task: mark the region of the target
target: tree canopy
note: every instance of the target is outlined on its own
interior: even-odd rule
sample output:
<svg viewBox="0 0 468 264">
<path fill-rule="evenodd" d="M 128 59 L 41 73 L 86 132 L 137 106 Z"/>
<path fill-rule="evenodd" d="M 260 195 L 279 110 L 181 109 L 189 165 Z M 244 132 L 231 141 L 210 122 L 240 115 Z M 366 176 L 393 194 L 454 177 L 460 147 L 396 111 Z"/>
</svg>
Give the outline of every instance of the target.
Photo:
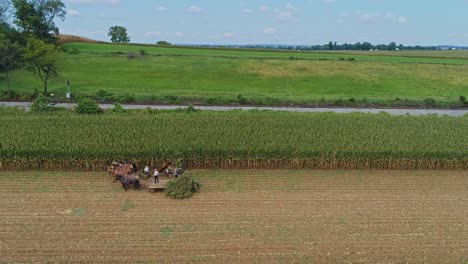
<svg viewBox="0 0 468 264">
<path fill-rule="evenodd" d="M 112 26 L 114 27 L 110 27 L 109 31 L 108 36 L 111 37 L 111 41 L 114 43 L 129 43 L 130 41 L 130 39 L 127 34 L 127 30 L 125 27 L 119 26 Z"/>
<path fill-rule="evenodd" d="M 14 24 L 19 28 L 20 32 L 34 37 L 50 43 L 56 40 L 53 35 L 59 35 L 59 30 L 54 21 L 55 18 L 65 19 L 66 12 L 65 9 L 65 4 L 60 0 L 44 0 L 40 1 L 30 0 L 11 0 L 14 11 Z"/>
<path fill-rule="evenodd" d="M 10 73 L 19 63 L 21 59 L 21 51 L 20 47 L 17 43 L 13 43 L 9 40 L 5 34 L 0 33 L 0 71 L 6 73 L 7 83 L 7 89 L 10 90 Z"/>
<path fill-rule="evenodd" d="M 156 44 L 158 45 L 165 46 L 171 46 L 172 44 L 171 43 L 167 41 L 162 40 L 160 42 L 159 40 Z"/>
</svg>

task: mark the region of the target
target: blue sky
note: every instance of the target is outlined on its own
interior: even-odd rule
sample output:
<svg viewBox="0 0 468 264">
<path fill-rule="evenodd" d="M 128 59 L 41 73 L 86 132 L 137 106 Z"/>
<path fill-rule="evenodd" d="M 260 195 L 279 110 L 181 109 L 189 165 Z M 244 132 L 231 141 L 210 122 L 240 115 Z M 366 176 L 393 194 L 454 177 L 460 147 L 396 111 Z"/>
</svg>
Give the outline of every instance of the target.
<svg viewBox="0 0 468 264">
<path fill-rule="evenodd" d="M 367 41 L 374 43 L 388 43 L 392 41 L 409 45 L 434 45 L 443 44 L 468 45 L 468 0 L 292 0 L 288 1 L 258 0 L 225 1 L 221 0 L 65 0 L 68 13 L 65 22 L 59 23 L 62 33 L 78 35 L 100 40 L 108 40 L 107 33 L 110 26 L 119 25 L 126 27 L 133 43 L 154 43 L 159 40 L 165 40 L 175 43 L 216 44 L 321 44 L 332 41 L 353 43 Z"/>
</svg>

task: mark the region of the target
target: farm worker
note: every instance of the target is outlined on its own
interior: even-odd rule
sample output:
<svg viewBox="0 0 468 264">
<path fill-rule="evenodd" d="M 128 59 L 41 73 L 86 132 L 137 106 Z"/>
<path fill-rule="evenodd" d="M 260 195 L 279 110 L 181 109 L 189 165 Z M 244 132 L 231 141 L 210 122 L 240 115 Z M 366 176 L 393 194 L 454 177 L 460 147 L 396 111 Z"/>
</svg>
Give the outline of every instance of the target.
<svg viewBox="0 0 468 264">
<path fill-rule="evenodd" d="M 157 169 L 155 169 L 154 172 L 155 183 L 159 183 L 159 173 Z"/>
<path fill-rule="evenodd" d="M 144 169 L 144 176 L 147 176 L 145 177 L 149 176 L 149 174 L 150 170 L 148 165 L 146 165 Z"/>
</svg>

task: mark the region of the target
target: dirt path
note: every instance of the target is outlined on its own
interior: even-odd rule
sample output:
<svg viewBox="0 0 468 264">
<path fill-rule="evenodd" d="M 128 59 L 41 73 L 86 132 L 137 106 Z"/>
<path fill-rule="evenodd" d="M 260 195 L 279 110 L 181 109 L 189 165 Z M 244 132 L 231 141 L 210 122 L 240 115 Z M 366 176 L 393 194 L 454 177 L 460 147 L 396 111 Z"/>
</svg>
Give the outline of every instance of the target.
<svg viewBox="0 0 468 264">
<path fill-rule="evenodd" d="M 194 173 L 203 184 L 203 191 L 187 201 L 170 200 L 161 193 L 131 191 L 125 192 L 104 173 L 20 172 L 16 173 L 0 172 L 0 262 L 64 262 L 73 261 L 109 263 L 121 262 L 184 263 L 190 262 L 211 263 L 449 263 L 468 263 L 468 172 L 333 171 L 258 171 L 195 171 Z"/>
<path fill-rule="evenodd" d="M 324 112 L 347 113 L 367 113 L 378 114 L 384 112 L 393 115 L 425 115 L 434 114 L 438 115 L 459 116 L 468 115 L 468 110 L 455 110 L 433 109 L 407 109 L 371 108 L 323 108 L 277 107 L 253 107 L 209 106 L 196 106 L 196 109 L 202 110 L 217 111 L 246 110 L 265 110 L 276 111 L 299 112 Z M 170 110 L 186 108 L 186 106 L 149 105 L 126 104 L 122 106 L 127 109 L 143 109 L 147 108 L 163 110 Z M 6 106 L 17 107 L 29 110 L 30 102 L 0 102 L 0 106 Z M 58 107 L 71 108 L 75 106 L 75 104 L 67 103 L 61 103 L 56 105 Z M 107 109 L 113 108 L 113 104 L 100 104 L 100 108 Z"/>
</svg>

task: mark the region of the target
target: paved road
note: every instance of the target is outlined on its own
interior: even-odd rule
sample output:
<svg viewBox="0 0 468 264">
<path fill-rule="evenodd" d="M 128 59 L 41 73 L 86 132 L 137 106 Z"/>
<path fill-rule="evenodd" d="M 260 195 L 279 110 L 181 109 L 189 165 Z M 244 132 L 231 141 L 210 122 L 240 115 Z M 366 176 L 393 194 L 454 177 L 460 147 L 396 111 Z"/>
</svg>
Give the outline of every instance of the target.
<svg viewBox="0 0 468 264">
<path fill-rule="evenodd" d="M 462 116 L 468 114 L 468 110 L 453 110 L 431 109 L 388 109 L 354 108 L 298 108 L 290 107 L 292 108 L 278 107 L 249 107 L 219 106 L 196 106 L 196 109 L 202 110 L 219 111 L 242 110 L 266 110 L 277 111 L 300 112 L 324 112 L 347 113 L 352 113 L 356 112 L 363 113 L 370 113 L 377 114 L 383 112 L 393 115 L 425 115 L 432 114 L 454 116 Z M 147 108 L 163 110 L 171 110 L 185 108 L 187 106 L 147 105 L 138 105 L 126 104 L 122 106 L 127 109 L 143 109 Z M 6 106 L 17 107 L 29 110 L 30 104 L 29 102 L 0 102 L 0 106 Z M 72 108 L 76 104 L 68 103 L 61 103 L 56 105 L 58 107 Z M 106 109 L 113 108 L 113 104 L 100 104 L 100 108 Z"/>
</svg>

